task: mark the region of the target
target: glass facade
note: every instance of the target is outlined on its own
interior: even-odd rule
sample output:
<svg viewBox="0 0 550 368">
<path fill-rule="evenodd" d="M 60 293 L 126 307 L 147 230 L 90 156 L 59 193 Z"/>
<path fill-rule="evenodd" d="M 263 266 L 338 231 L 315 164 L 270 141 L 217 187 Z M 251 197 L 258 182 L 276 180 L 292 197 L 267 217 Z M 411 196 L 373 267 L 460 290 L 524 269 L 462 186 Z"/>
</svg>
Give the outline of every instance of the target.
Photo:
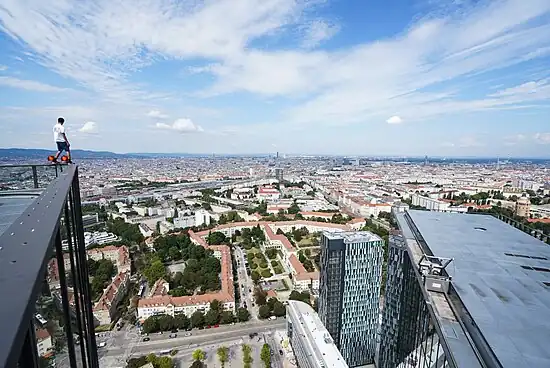
<svg viewBox="0 0 550 368">
<path fill-rule="evenodd" d="M 330 233 L 324 232 L 321 241 L 321 266 L 319 306 L 319 316 L 334 340 L 336 345 L 349 366 L 351 367 L 373 363 L 376 355 L 376 340 L 378 327 L 380 284 L 383 250 L 383 242 L 379 237 L 367 232 L 356 232 Z"/>
<path fill-rule="evenodd" d="M 389 243 L 388 274 L 381 329 L 381 339 L 379 355 L 379 368 L 437 368 L 452 367 L 445 354 L 443 345 L 436 331 L 434 320 L 424 296 L 421 284 L 418 280 L 415 266 L 412 261 L 403 239 L 399 236 L 391 236 Z"/>
</svg>

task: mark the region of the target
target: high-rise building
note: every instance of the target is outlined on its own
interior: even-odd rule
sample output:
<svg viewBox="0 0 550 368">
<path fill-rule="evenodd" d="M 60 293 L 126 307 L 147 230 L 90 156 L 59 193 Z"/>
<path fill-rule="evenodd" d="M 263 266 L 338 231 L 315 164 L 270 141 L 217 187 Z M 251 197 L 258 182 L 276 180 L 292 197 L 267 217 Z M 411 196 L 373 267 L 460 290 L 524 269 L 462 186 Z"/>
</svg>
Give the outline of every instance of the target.
<svg viewBox="0 0 550 368">
<path fill-rule="evenodd" d="M 280 182 L 284 181 L 283 180 L 283 169 L 281 168 L 276 168 L 274 169 L 275 173 L 275 178 Z"/>
<path fill-rule="evenodd" d="M 321 367 L 342 368 L 347 368 L 348 366 L 339 351 L 329 333 L 319 318 L 318 314 L 305 302 L 289 300 L 287 308 L 287 334 L 296 359 L 297 366 L 301 368 L 317 368 Z"/>
<path fill-rule="evenodd" d="M 390 237 L 387 277 L 380 339 L 379 368 L 425 368 L 538 367 L 550 367 L 550 353 L 546 345 L 550 338 L 550 266 L 550 247 L 533 237 L 491 216 L 486 215 L 412 211 L 394 213 L 399 226 L 399 233 Z"/>
<path fill-rule="evenodd" d="M 383 239 L 369 232 L 360 231 L 358 232 L 341 232 L 337 233 L 323 232 L 321 240 L 321 258 L 320 290 L 318 303 L 319 317 L 327 329 L 348 365 L 352 367 L 373 363 L 375 358 L 377 333 L 379 317 L 379 306 L 380 286 L 383 255 Z"/>
</svg>

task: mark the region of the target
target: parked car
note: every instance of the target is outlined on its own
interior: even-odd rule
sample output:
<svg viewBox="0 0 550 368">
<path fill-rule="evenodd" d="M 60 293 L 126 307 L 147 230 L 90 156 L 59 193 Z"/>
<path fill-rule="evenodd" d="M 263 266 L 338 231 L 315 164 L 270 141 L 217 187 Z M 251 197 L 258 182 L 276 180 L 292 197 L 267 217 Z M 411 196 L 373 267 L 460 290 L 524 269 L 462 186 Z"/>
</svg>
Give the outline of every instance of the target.
<svg viewBox="0 0 550 368">
<path fill-rule="evenodd" d="M 279 354 L 282 355 L 283 355 L 283 351 L 281 350 L 279 350 Z"/>
<path fill-rule="evenodd" d="M 145 337 L 141 340 L 144 342 L 150 341 L 150 338 L 149 337 Z"/>
<path fill-rule="evenodd" d="M 171 333 L 169 336 L 169 338 L 176 338 L 177 336 L 177 334 L 175 333 Z"/>
<path fill-rule="evenodd" d="M 189 332 L 184 335 L 187 337 L 188 337 L 192 335 L 193 334 Z"/>
</svg>

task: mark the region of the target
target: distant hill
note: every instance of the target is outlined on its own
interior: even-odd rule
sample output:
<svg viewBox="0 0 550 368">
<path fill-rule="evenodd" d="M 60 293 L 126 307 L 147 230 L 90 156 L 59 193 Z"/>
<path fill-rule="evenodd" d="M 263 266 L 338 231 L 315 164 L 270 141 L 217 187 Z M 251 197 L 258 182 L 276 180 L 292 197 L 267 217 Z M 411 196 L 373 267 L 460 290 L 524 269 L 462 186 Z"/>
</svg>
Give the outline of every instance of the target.
<svg viewBox="0 0 550 368">
<path fill-rule="evenodd" d="M 6 148 L 8 149 L 0 149 L 0 158 L 7 159 L 23 158 L 34 159 L 41 159 L 45 160 L 48 155 L 54 154 L 54 150 L 38 149 Z M 77 150 L 79 149 L 70 151 L 74 159 L 86 159 L 109 158 L 120 158 L 127 157 L 127 155 L 104 151 Z"/>
</svg>

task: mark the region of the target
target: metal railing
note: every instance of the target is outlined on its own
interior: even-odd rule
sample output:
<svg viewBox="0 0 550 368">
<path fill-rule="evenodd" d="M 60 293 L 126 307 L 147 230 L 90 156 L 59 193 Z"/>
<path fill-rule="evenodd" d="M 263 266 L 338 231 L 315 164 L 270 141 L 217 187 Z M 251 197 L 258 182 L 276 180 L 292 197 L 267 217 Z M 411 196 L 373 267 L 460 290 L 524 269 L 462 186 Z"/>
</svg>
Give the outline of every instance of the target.
<svg viewBox="0 0 550 368">
<path fill-rule="evenodd" d="M 65 170 L 67 170 L 68 166 L 64 164 L 5 164 L 0 166 L 0 191 L 30 189 L 44 188 L 54 179 Z"/>
<path fill-rule="evenodd" d="M 77 165 L 56 168 L 56 177 L 46 188 L 34 192 L 34 200 L 29 200 L 29 191 L 0 191 L 0 201 L 16 201 L 26 195 L 25 208 L 15 220 L 0 230 L 0 291 L 3 301 L 0 305 L 0 367 L 41 367 L 45 366 L 99 368 L 96 343 L 85 248 Z M 33 173 L 33 186 L 38 187 L 37 168 L 44 165 L 28 165 Z M 69 249 L 62 250 L 62 240 L 67 240 Z M 16 165 L 0 166 L 0 170 L 13 169 Z M 0 204 L 0 216 L 3 210 Z"/>
</svg>

